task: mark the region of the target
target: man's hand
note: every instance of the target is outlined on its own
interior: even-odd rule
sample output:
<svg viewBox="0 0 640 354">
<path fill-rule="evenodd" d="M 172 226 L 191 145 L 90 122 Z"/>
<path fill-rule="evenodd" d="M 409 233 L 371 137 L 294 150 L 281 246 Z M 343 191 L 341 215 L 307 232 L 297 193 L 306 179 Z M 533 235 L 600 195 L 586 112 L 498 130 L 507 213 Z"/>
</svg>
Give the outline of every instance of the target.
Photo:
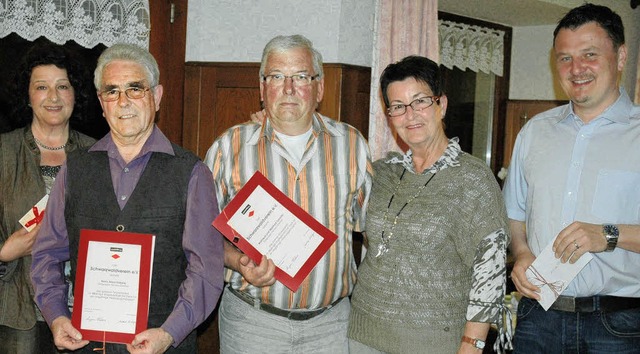
<svg viewBox="0 0 640 354">
<path fill-rule="evenodd" d="M 275 266 L 273 261 L 265 256 L 264 255 L 259 265 L 257 265 L 246 255 L 242 255 L 239 260 L 239 265 L 238 270 L 248 282 L 257 287 L 261 287 L 273 285 L 277 279 L 274 278 Z"/>
<path fill-rule="evenodd" d="M 22 227 L 9 236 L 2 247 L 0 249 L 0 261 L 5 262 L 9 262 L 31 254 L 32 247 L 34 243 L 36 235 L 42 225 L 39 224 L 28 232 Z"/>
<path fill-rule="evenodd" d="M 540 299 L 540 288 L 532 284 L 526 277 L 526 271 L 536 258 L 530 251 L 524 251 L 515 256 L 516 260 L 511 273 L 512 280 L 518 292 L 527 297 L 538 300 Z"/>
<path fill-rule="evenodd" d="M 70 319 L 64 316 L 60 316 L 51 323 L 51 329 L 56 347 L 60 350 L 68 349 L 72 351 L 83 347 L 90 343 L 88 340 L 82 340 L 82 336 L 80 332 L 72 326 Z"/>
<path fill-rule="evenodd" d="M 127 344 L 127 350 L 133 354 L 160 354 L 165 352 L 170 347 L 174 340 L 172 336 L 162 328 L 151 328 L 153 329 L 148 329 L 136 335 L 131 344 Z"/>
<path fill-rule="evenodd" d="M 602 225 L 579 222 L 573 222 L 559 233 L 553 245 L 553 250 L 555 253 L 556 258 L 561 258 L 561 262 L 565 263 L 568 261 L 573 264 L 584 254 L 588 252 L 596 253 L 604 251 L 607 247 L 607 243 L 602 231 Z"/>
<path fill-rule="evenodd" d="M 275 263 L 264 255 L 259 265 L 257 265 L 247 256 L 229 242 L 225 240 L 224 247 L 225 266 L 238 272 L 251 284 L 257 287 L 261 287 L 273 285 L 277 279 L 274 278 L 275 268 Z"/>
</svg>

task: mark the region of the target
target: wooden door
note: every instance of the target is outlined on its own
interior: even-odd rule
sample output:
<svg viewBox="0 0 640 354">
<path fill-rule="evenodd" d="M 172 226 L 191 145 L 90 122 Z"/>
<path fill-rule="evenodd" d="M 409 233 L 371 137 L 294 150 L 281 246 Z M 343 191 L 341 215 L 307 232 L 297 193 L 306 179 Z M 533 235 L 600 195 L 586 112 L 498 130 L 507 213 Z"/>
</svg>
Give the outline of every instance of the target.
<svg viewBox="0 0 640 354">
<path fill-rule="evenodd" d="M 535 115 L 550 109 L 567 103 L 566 101 L 548 100 L 509 100 L 507 103 L 507 118 L 505 126 L 504 143 L 504 154 L 503 165 L 505 168 L 509 166 L 510 160 L 517 135 L 524 124 Z"/>
<path fill-rule="evenodd" d="M 184 73 L 186 42 L 187 14 L 187 0 L 154 0 L 149 2 L 151 27 L 149 48 L 158 63 L 160 70 L 160 83 L 165 87 L 159 111 L 156 117 L 157 124 L 166 136 L 174 143 L 182 145 L 182 137 Z"/>
</svg>

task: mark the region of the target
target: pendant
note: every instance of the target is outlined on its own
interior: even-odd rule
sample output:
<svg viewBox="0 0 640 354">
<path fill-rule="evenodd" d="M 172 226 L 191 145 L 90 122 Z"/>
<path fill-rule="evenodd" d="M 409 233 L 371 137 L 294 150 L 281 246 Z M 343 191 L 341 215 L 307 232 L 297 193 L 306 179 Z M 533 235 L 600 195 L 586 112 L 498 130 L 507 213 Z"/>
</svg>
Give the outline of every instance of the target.
<svg viewBox="0 0 640 354">
<path fill-rule="evenodd" d="M 383 242 L 381 243 L 380 243 L 378 247 L 378 251 L 376 255 L 375 256 L 376 258 L 382 255 L 383 254 L 387 253 L 388 249 L 387 244 Z"/>
</svg>

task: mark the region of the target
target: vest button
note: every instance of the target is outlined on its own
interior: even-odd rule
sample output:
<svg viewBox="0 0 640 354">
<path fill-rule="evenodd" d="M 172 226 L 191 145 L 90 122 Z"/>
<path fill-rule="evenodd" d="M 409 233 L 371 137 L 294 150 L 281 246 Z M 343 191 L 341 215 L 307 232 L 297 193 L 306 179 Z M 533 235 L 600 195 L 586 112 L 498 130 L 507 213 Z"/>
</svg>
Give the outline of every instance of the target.
<svg viewBox="0 0 640 354">
<path fill-rule="evenodd" d="M 124 225 L 120 225 L 122 224 L 116 226 L 116 231 L 121 232 L 123 232 L 125 229 Z"/>
</svg>

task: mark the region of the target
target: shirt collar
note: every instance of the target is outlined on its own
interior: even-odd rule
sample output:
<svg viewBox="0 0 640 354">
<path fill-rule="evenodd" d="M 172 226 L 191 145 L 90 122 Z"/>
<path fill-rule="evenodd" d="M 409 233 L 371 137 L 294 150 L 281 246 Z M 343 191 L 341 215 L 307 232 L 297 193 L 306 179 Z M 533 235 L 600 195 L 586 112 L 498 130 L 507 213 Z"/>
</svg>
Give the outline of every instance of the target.
<svg viewBox="0 0 640 354">
<path fill-rule="evenodd" d="M 260 129 L 256 129 L 253 133 L 249 135 L 246 141 L 247 144 L 254 145 L 261 139 L 266 139 L 271 143 L 276 137 L 275 131 L 269 119 L 265 119 L 264 124 L 261 125 Z M 328 134 L 331 136 L 338 136 L 342 134 L 334 127 L 325 123 L 320 114 L 314 113 L 312 120 L 312 133 L 314 138 L 318 136 L 323 132 Z"/>
<path fill-rule="evenodd" d="M 449 167 L 456 167 L 460 165 L 459 156 L 461 149 L 459 145 L 459 137 L 452 137 L 449 141 L 445 150 L 441 157 L 429 168 L 424 170 L 421 174 L 435 173 Z M 404 168 L 414 173 L 415 173 L 414 166 L 412 160 L 412 152 L 409 148 L 407 152 L 399 156 L 395 156 L 385 161 L 385 163 L 394 164 L 402 164 Z"/>
<path fill-rule="evenodd" d="M 619 88 L 620 95 L 615 102 L 604 110 L 601 114 L 596 117 L 593 121 L 600 119 L 605 119 L 615 123 L 626 124 L 630 124 L 630 119 L 631 111 L 633 107 L 633 103 L 623 87 Z M 573 118 L 573 120 L 580 121 L 582 120 L 574 113 L 574 104 L 571 100 L 570 103 L 566 105 L 561 114 L 559 115 L 557 123 L 559 123 L 569 118 Z"/>
<path fill-rule="evenodd" d="M 154 123 L 154 126 L 151 134 L 144 144 L 138 156 L 143 156 L 148 153 L 153 152 L 165 153 L 171 155 L 175 155 L 171 142 L 166 137 L 158 127 Z M 117 148 L 110 132 L 91 147 L 88 151 L 106 151 L 110 153 L 117 152 Z"/>
</svg>

